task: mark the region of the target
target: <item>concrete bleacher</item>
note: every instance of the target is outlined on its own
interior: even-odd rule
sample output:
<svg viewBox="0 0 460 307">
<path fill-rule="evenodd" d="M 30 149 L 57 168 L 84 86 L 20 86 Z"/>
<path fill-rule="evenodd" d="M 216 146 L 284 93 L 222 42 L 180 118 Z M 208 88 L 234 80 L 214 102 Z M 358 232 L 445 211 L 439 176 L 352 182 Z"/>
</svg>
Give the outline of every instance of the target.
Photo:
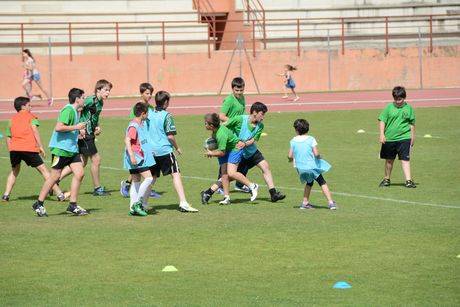
<svg viewBox="0 0 460 307">
<path fill-rule="evenodd" d="M 337 38 L 341 36 L 342 31 L 340 18 L 345 18 L 345 34 L 348 38 L 346 43 L 355 43 L 375 35 L 374 43 L 381 44 L 378 37 L 385 34 L 384 16 L 406 16 L 410 18 L 391 18 L 388 27 L 389 36 L 397 37 L 396 42 L 402 43 L 406 42 L 410 44 L 414 43 L 414 38 L 409 37 L 418 34 L 419 29 L 423 36 L 430 31 L 428 18 L 421 18 L 411 21 L 413 15 L 438 15 L 443 14 L 452 16 L 437 17 L 432 21 L 433 33 L 441 33 L 441 35 L 459 33 L 460 29 L 458 13 L 460 9 L 460 1 L 442 0 L 417 0 L 413 1 L 379 0 L 288 0 L 281 1 L 271 0 L 260 0 L 265 12 L 266 23 L 265 28 L 265 34 L 268 48 L 276 48 L 293 47 L 298 44 L 294 40 L 297 36 L 297 23 L 296 19 L 300 19 L 300 36 L 302 40 L 301 45 L 305 47 L 312 46 L 325 46 L 324 41 L 329 33 L 333 45 L 339 45 Z M 262 23 L 257 22 L 258 26 L 256 33 L 256 39 L 263 39 Z M 245 11 L 245 1 L 235 0 L 237 10 Z M 262 14 L 258 12 L 256 18 L 261 19 Z M 255 19 L 254 14 L 250 14 L 250 19 Z M 369 19 L 357 19 L 364 17 Z M 457 39 L 453 39 L 457 44 Z"/>
<path fill-rule="evenodd" d="M 75 0 L 71 1 L 59 0 L 30 0 L 28 1 L 2 1 L 0 12 L 0 53 L 9 53 L 10 46 L 21 41 L 19 24 L 5 24 L 9 23 L 24 23 L 24 37 L 25 43 L 34 45 L 47 44 L 49 36 L 57 46 L 54 51 L 58 54 L 67 52 L 66 48 L 58 46 L 68 42 L 68 23 L 72 23 L 72 40 L 74 53 L 96 53 L 113 52 L 113 48 L 105 47 L 116 41 L 115 23 L 119 22 L 119 41 L 122 46 L 129 46 L 130 51 L 144 52 L 147 35 L 153 52 L 161 50 L 163 21 L 165 37 L 169 51 L 181 52 L 202 51 L 207 51 L 208 28 L 205 24 L 198 22 L 197 12 L 193 8 L 191 0 L 139 0 L 87 1 Z M 37 53 L 47 52 L 45 47 L 34 48 Z"/>
</svg>

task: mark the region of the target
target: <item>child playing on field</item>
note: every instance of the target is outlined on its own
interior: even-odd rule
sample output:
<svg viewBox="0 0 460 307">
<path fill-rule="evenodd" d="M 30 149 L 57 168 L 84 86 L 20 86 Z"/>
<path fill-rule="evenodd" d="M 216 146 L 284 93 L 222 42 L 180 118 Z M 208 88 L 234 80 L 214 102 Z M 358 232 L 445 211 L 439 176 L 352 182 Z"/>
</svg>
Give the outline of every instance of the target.
<svg viewBox="0 0 460 307">
<path fill-rule="evenodd" d="M 290 142 L 290 149 L 288 154 L 288 158 L 290 162 L 292 161 L 299 175 L 300 181 L 305 184 L 303 201 L 299 209 L 312 209 L 314 208 L 309 201 L 313 181 L 316 181 L 321 187 L 322 191 L 328 202 L 328 206 L 330 210 L 336 210 L 337 208 L 336 204 L 332 199 L 331 193 L 325 180 L 321 174 L 330 170 L 331 165 L 321 158 L 317 147 L 317 143 L 314 137 L 308 135 L 309 129 L 309 123 L 304 119 L 297 119 L 294 123 L 294 128 L 297 134 Z"/>
<path fill-rule="evenodd" d="M 7 133 L 7 145 L 10 152 L 10 160 L 12 169 L 7 179 L 6 188 L 1 201 L 9 201 L 10 195 L 20 171 L 21 161 L 24 161 L 27 165 L 37 169 L 46 181 L 49 178 L 50 174 L 41 157 L 45 157 L 45 153 L 38 130 L 39 122 L 36 116 L 31 113 L 31 109 L 30 98 L 26 97 L 17 97 L 14 101 L 14 107 L 18 113 L 12 117 Z M 54 185 L 53 190 L 59 201 L 65 201 L 65 197 L 58 185 Z"/>
<path fill-rule="evenodd" d="M 250 188 L 251 195 L 250 200 L 253 201 L 256 199 L 258 192 L 258 185 L 250 181 L 242 174 L 237 170 L 238 166 L 242 159 L 243 155 L 243 149 L 246 145 L 244 142 L 240 141 L 238 137 L 228 128 L 220 124 L 219 114 L 215 113 L 205 114 L 205 129 L 212 131 L 212 136 L 217 142 L 217 149 L 213 150 L 207 149 L 205 154 L 208 158 L 217 157 L 219 162 L 221 176 L 221 180 L 224 192 L 224 199 L 218 204 L 225 205 L 230 205 L 229 186 L 230 179 L 237 180 Z M 202 192 L 202 199 L 204 194 L 212 195 L 213 192 L 212 187 L 207 190 Z"/>
<path fill-rule="evenodd" d="M 380 158 L 385 160 L 385 168 L 384 177 L 380 184 L 380 187 L 387 187 L 391 185 L 390 178 L 396 154 L 400 160 L 405 178 L 405 187 L 410 188 L 417 188 L 411 177 L 410 162 L 410 155 L 415 139 L 415 114 L 413 108 L 405 102 L 406 94 L 405 88 L 397 85 L 392 91 L 394 102 L 387 105 L 378 118 L 379 122 L 380 138 L 381 147 Z"/>
<path fill-rule="evenodd" d="M 142 101 L 141 102 L 146 105 L 147 108 L 154 110 L 154 106 L 150 103 L 154 89 L 150 83 L 141 83 L 139 87 L 140 92 Z M 130 188 L 132 180 L 132 176 L 130 174 L 128 178 L 129 179 L 121 181 L 120 192 L 123 197 L 130 197 Z M 150 193 L 150 198 L 159 198 L 162 196 L 156 192 L 152 189 Z M 130 114 L 130 119 L 135 119 L 134 109 L 134 105 Z"/>
<path fill-rule="evenodd" d="M 182 152 L 175 138 L 176 128 L 172 114 L 166 111 L 169 105 L 170 99 L 170 94 L 165 91 L 158 91 L 155 96 L 155 100 L 156 106 L 154 110 L 150 109 L 148 113 L 149 126 L 148 130 L 149 136 L 153 149 L 156 164 L 150 168 L 153 176 L 157 178 L 163 173 L 163 176 L 172 175 L 173 184 L 179 198 L 179 210 L 182 212 L 199 212 L 187 202 L 181 178 L 181 175 L 174 151 L 175 150 L 180 156 Z"/>
<path fill-rule="evenodd" d="M 150 187 L 154 182 L 156 178 L 152 177 L 150 169 L 155 163 L 152 147 L 148 140 L 148 131 L 144 126 L 144 122 L 147 118 L 148 107 L 143 102 L 138 102 L 134 107 L 134 119 L 130 122 L 126 131 L 125 142 L 124 167 L 129 170 L 132 178 L 132 183 L 130 189 L 130 215 L 147 216 L 146 208 L 148 199 L 150 192 Z M 144 178 L 141 185 L 141 177 Z"/>
<path fill-rule="evenodd" d="M 61 110 L 50 141 L 49 145 L 52 155 L 51 175 L 46 180 L 42 187 L 37 200 L 32 207 L 39 217 L 47 216 L 46 210 L 44 206 L 44 201 L 51 188 L 57 183 L 61 175 L 63 169 L 68 165 L 73 175 L 70 193 L 70 202 L 67 211 L 79 216 L 89 214 L 85 209 L 77 205 L 77 199 L 78 193 L 84 174 L 83 164 L 78 149 L 78 137 L 81 130 L 85 129 L 86 124 L 83 122 L 79 122 L 79 111 L 83 108 L 84 102 L 84 91 L 77 88 L 73 88 L 68 92 L 69 104 L 65 105 Z"/>
<path fill-rule="evenodd" d="M 287 91 L 289 88 L 294 95 L 294 98 L 292 99 L 294 102 L 299 100 L 301 98 L 296 94 L 295 89 L 296 85 L 294 80 L 292 77 L 292 72 L 296 70 L 297 70 L 297 68 L 291 65 L 287 64 L 284 67 L 284 73 L 278 74 L 279 75 L 284 77 L 284 85 L 283 92 L 284 90 L 284 95 L 282 98 L 286 99 L 289 98 Z"/>
</svg>

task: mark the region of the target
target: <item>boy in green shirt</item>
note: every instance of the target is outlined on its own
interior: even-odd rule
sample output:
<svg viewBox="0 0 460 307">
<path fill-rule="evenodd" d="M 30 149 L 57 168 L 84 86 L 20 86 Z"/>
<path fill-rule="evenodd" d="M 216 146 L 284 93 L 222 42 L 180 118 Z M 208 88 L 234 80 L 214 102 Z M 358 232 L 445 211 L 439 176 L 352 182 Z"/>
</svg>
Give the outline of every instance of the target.
<svg viewBox="0 0 460 307">
<path fill-rule="evenodd" d="M 245 83 L 243 79 L 239 77 L 237 77 L 232 80 L 231 86 L 232 88 L 232 94 L 228 95 L 224 100 L 220 112 L 219 117 L 222 122 L 226 122 L 230 118 L 240 115 L 246 114 L 245 107 L 245 102 L 244 93 Z"/>
<path fill-rule="evenodd" d="M 101 129 L 99 125 L 99 119 L 103 106 L 105 100 L 107 100 L 113 85 L 108 81 L 103 79 L 98 81 L 95 86 L 94 95 L 90 96 L 85 99 L 83 108 L 80 117 L 80 122 L 86 123 L 86 128 L 78 142 L 79 151 L 82 157 L 84 167 L 86 166 L 89 157 L 92 163 L 90 170 L 94 185 L 93 196 L 105 196 L 110 195 L 100 183 L 100 163 L 101 159 L 95 144 L 95 138 L 101 133 Z M 66 168 L 63 172 L 60 180 L 66 177 L 71 172 L 69 168 Z"/>
<path fill-rule="evenodd" d="M 380 182 L 380 187 L 386 187 L 391 185 L 390 178 L 396 154 L 401 162 L 406 182 L 404 187 L 411 188 L 417 188 L 411 177 L 410 164 L 410 153 L 415 141 L 415 116 L 413 108 L 405 102 L 406 96 L 405 88 L 397 85 L 392 92 L 394 102 L 387 105 L 378 117 L 379 123 L 381 149 L 380 154 L 380 158 L 385 160 L 385 168 L 384 179 Z"/>
</svg>

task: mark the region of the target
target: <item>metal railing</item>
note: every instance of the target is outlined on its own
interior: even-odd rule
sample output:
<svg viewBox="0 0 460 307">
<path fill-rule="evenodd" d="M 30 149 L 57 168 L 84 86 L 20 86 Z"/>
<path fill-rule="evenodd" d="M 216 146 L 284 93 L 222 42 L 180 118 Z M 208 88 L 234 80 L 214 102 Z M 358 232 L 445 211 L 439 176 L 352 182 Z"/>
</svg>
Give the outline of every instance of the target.
<svg viewBox="0 0 460 307">
<path fill-rule="evenodd" d="M 216 23 L 241 23 L 243 20 L 212 20 L 214 31 L 209 31 L 209 25 L 200 25 L 195 21 L 127 22 L 76 22 L 66 23 L 62 22 L 46 23 L 0 23 L 0 47 L 17 47 L 21 49 L 32 46 L 48 46 L 48 38 L 52 38 L 53 46 L 67 47 L 70 61 L 73 60 L 73 46 L 110 46 L 114 47 L 117 59 L 120 60 L 120 49 L 124 46 L 133 45 L 141 46 L 145 44 L 160 46 L 162 58 L 166 59 L 167 47 L 171 45 L 191 45 L 196 44 L 207 45 L 208 58 L 212 57 L 212 49 L 216 50 L 216 42 L 230 44 L 236 42 L 222 39 L 224 33 L 237 33 L 249 38 L 243 43 L 247 49 L 251 49 L 254 57 L 261 44 L 265 47 L 269 44 L 285 44 L 297 49 L 297 55 L 301 56 L 302 44 L 313 43 L 338 42 L 341 53 L 345 54 L 347 42 L 382 40 L 386 55 L 390 53 L 390 42 L 417 39 L 420 31 L 420 38 L 428 40 L 428 52 L 433 52 L 433 38 L 453 38 L 460 39 L 459 25 L 460 21 L 460 14 L 443 15 L 394 16 L 378 17 L 343 18 L 289 19 L 282 19 L 264 20 L 268 31 L 258 37 L 257 24 L 254 20 L 250 23 L 250 27 L 242 31 L 217 30 Z M 451 27 L 445 24 L 452 23 Z"/>
</svg>

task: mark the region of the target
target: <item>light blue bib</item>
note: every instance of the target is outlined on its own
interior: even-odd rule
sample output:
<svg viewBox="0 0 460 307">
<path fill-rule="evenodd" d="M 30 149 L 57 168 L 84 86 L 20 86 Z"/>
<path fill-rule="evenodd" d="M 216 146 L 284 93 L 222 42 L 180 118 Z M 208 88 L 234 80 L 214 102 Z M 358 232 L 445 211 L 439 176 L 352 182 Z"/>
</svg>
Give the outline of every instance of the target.
<svg viewBox="0 0 460 307">
<path fill-rule="evenodd" d="M 54 131 L 51 137 L 49 145 L 50 148 L 56 148 L 70 152 L 77 153 L 79 152 L 78 144 L 78 140 L 79 130 L 74 130 L 72 131 L 60 132 Z M 79 116 L 76 110 L 71 104 L 67 104 L 61 111 L 67 108 L 71 108 L 75 114 L 75 123 L 79 123 Z"/>
<path fill-rule="evenodd" d="M 252 138 L 258 133 L 261 128 L 259 124 L 259 123 L 256 125 L 252 131 L 249 128 L 249 115 L 243 115 L 242 118 L 243 118 L 242 125 L 239 135 L 239 139 L 244 142 Z M 243 148 L 243 156 L 244 158 L 248 158 L 255 154 L 256 150 L 257 152 L 257 147 L 255 143 L 254 143 L 249 146 Z"/>
<path fill-rule="evenodd" d="M 163 156 L 173 152 L 173 147 L 168 138 L 164 128 L 164 124 L 166 117 L 169 114 L 165 110 L 159 111 L 149 109 L 148 114 L 148 119 L 150 120 L 150 124 L 148 130 L 149 137 L 153 148 L 154 156 Z"/>
<path fill-rule="evenodd" d="M 139 142 L 141 146 L 141 149 L 144 155 L 143 158 L 136 153 L 134 153 L 137 162 L 136 166 L 132 164 L 127 150 L 125 148 L 124 155 L 124 169 L 135 169 L 139 168 L 150 167 L 156 164 L 153 155 L 153 150 L 151 145 L 149 141 L 148 134 L 146 127 L 146 125 L 140 125 L 132 120 L 128 126 L 126 130 L 126 135 L 130 127 L 134 127 L 137 130 Z"/>
</svg>

